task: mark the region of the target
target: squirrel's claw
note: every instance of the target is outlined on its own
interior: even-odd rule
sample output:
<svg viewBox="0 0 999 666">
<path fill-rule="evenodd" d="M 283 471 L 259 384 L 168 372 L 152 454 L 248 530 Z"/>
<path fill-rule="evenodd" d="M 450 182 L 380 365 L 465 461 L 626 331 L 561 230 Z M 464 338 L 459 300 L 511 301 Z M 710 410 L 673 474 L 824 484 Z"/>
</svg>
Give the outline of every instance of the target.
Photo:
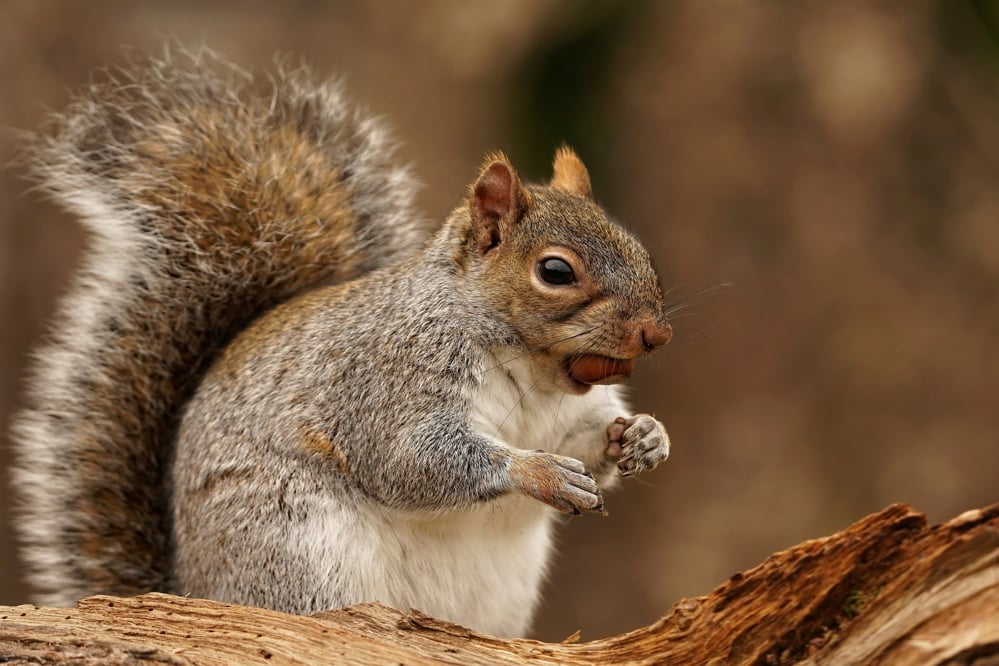
<svg viewBox="0 0 999 666">
<path fill-rule="evenodd" d="M 603 499 L 596 481 L 580 460 L 544 452 L 523 452 L 516 456 L 509 472 L 513 487 L 521 493 L 545 503 L 561 512 L 573 515 L 580 515 L 585 512 L 605 514 Z"/>
<path fill-rule="evenodd" d="M 650 415 L 640 414 L 627 419 L 619 417 L 607 427 L 608 444 L 606 452 L 608 457 L 617 459 L 617 464 L 620 475 L 626 477 L 635 476 L 648 469 L 652 469 L 668 458 L 670 450 L 670 440 L 663 425 Z"/>
</svg>

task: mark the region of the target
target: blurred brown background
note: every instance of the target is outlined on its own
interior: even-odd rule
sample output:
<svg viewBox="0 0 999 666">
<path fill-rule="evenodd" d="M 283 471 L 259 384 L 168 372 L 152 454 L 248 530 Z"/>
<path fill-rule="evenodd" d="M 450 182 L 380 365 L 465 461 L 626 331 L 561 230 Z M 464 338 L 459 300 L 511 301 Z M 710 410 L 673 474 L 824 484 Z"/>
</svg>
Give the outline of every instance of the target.
<svg viewBox="0 0 999 666">
<path fill-rule="evenodd" d="M 893 2 L 576 2 L 572 0 L 377 2 L 172 2 L 5 0 L 0 7 L 0 125 L 23 130 L 37 126 L 46 108 L 59 108 L 95 67 L 122 60 L 121 46 L 157 51 L 165 37 L 210 45 L 251 71 L 264 72 L 276 51 L 294 53 L 323 75 L 343 74 L 354 97 L 391 120 L 426 186 L 420 202 L 427 214 L 440 219 L 458 199 L 486 149 L 503 148 L 528 178 L 547 178 L 550 155 L 562 140 L 575 145 L 590 167 L 598 197 L 650 245 L 666 282 L 686 294 L 727 281 L 675 322 L 676 338 L 634 381 L 634 403 L 664 420 L 675 443 L 670 463 L 609 497 L 610 518 L 580 518 L 564 528 L 536 636 L 559 640 L 581 626 L 585 640 L 652 622 L 680 597 L 704 594 L 730 574 L 800 540 L 825 535 L 894 501 L 910 502 L 937 521 L 996 500 L 999 475 L 999 3 L 956 0 Z M 38 339 L 86 239 L 72 219 L 27 190 L 19 167 L 0 174 L 0 433 L 16 407 L 28 348 Z M 0 604 L 26 601 L 10 531 L 10 493 L 6 483 L 0 493 Z M 0 162 L 8 163 L 15 152 L 8 132 L 0 143 Z M 0 463 L 11 455 L 3 434 Z"/>
</svg>

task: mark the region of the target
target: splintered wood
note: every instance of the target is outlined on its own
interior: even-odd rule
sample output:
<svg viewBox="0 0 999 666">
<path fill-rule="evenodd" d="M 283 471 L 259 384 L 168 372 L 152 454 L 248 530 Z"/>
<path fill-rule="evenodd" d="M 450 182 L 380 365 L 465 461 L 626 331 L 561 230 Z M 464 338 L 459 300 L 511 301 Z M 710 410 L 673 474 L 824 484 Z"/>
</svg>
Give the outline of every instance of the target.
<svg viewBox="0 0 999 666">
<path fill-rule="evenodd" d="M 408 664 L 808 664 L 975 665 L 999 664 L 999 504 L 964 514 L 943 525 L 929 527 L 924 516 L 903 505 L 892 506 L 832 536 L 799 544 L 728 580 L 706 596 L 678 601 L 657 623 L 628 633 L 587 643 L 497 639 L 415 612 L 402 612 L 373 603 L 307 617 L 162 594 L 148 594 L 133 598 L 89 597 L 72 609 L 0 606 L 0 662 L 18 664 Z"/>
</svg>

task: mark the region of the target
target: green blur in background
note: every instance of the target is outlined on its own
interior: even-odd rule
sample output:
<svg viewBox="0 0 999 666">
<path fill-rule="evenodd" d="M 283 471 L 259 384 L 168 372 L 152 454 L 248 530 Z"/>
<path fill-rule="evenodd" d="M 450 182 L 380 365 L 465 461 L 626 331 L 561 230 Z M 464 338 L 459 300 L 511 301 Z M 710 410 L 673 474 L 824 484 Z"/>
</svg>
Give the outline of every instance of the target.
<svg viewBox="0 0 999 666">
<path fill-rule="evenodd" d="M 675 445 L 668 464 L 607 497 L 610 516 L 575 518 L 565 526 L 537 623 L 536 637 L 557 641 L 580 627 L 587 640 L 652 622 L 680 597 L 704 594 L 731 575 L 800 540 L 828 534 L 894 501 L 910 502 L 936 522 L 999 498 L 999 3 L 952 0 L 896 2 L 745 2 L 702 0 L 585 3 L 568 0 L 378 2 L 166 2 L 7 0 L 0 5 L 0 127 L 31 130 L 87 81 L 92 69 L 124 60 L 123 45 L 142 52 L 159 51 L 168 36 L 190 45 L 207 44 L 254 73 L 265 74 L 277 52 L 294 54 L 322 76 L 343 76 L 354 99 L 389 119 L 426 186 L 420 201 L 428 216 L 439 220 L 457 203 L 486 150 L 503 149 L 528 179 L 546 179 L 553 150 L 567 140 L 590 166 L 596 197 L 648 244 L 675 299 L 692 303 L 676 321 L 672 344 L 639 369 L 631 390 L 636 407 L 665 421 Z M 21 375 L 87 240 L 72 218 L 28 190 L 22 166 L 0 171 L 0 466 L 10 461 L 6 427 L 20 400 Z M 7 483 L 0 490 L 0 604 L 27 601 L 10 529 L 12 496 Z M 0 163 L 10 164 L 16 155 L 15 134 L 0 134 Z"/>
</svg>

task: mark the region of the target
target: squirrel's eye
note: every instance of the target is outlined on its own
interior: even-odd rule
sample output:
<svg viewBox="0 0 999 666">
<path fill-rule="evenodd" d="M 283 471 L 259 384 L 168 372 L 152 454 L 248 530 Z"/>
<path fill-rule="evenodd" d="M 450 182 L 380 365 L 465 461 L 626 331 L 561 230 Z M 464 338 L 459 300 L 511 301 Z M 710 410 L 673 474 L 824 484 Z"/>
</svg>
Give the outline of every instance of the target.
<svg viewBox="0 0 999 666">
<path fill-rule="evenodd" d="M 541 278 L 547 283 L 553 285 L 567 285 L 575 282 L 575 276 L 571 267 L 566 261 L 558 258 L 551 257 L 540 260 L 538 271 Z"/>
</svg>

